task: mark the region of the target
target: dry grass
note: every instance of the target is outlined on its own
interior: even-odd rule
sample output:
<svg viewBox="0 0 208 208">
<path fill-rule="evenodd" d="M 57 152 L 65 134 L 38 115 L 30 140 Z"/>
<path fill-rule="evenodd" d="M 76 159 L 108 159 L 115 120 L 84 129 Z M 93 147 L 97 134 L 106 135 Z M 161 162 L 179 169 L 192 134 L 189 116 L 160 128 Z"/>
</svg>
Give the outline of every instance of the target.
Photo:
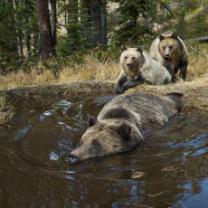
<svg viewBox="0 0 208 208">
<path fill-rule="evenodd" d="M 128 93 L 137 92 L 145 92 L 149 94 L 159 95 L 163 95 L 168 93 L 175 92 L 183 93 L 184 94 L 185 106 L 183 112 L 189 114 L 189 113 L 193 114 L 197 113 L 196 114 L 200 113 L 208 115 L 208 73 L 204 74 L 203 75 L 203 76 L 196 78 L 195 77 L 192 81 L 188 81 L 184 82 L 183 81 L 167 85 L 156 86 L 146 85 L 141 85 L 129 90 Z"/>
<path fill-rule="evenodd" d="M 72 68 L 66 67 L 62 70 L 60 74 L 60 78 L 58 80 L 59 83 L 64 82 L 74 81 L 87 80 L 95 80 L 100 81 L 111 80 L 115 80 L 119 73 L 120 72 L 118 64 L 116 61 L 107 61 L 104 63 L 101 62 L 97 59 L 91 56 L 86 56 L 84 62 L 84 64 L 80 65 L 76 65 Z"/>
<path fill-rule="evenodd" d="M 13 116 L 13 112 L 12 108 L 10 108 L 4 109 L 6 108 L 2 109 L 0 107 L 0 126 L 3 126 L 1 125 L 5 126 L 10 120 Z"/>
<path fill-rule="evenodd" d="M 189 57 L 188 74 L 188 80 L 192 80 L 195 78 L 199 77 L 204 74 L 208 72 L 208 45 L 206 44 L 193 45 L 189 43 L 187 43 L 187 47 L 189 52 Z"/>
<path fill-rule="evenodd" d="M 47 84 L 52 82 L 55 81 L 55 76 L 50 72 L 52 71 L 46 70 L 41 73 L 38 73 L 35 69 L 28 73 L 27 73 L 21 70 L 17 72 L 12 72 L 8 74 L 5 76 L 0 76 L 0 89 L 8 89 L 20 87 L 25 86 L 34 85 L 38 85 Z"/>
<path fill-rule="evenodd" d="M 39 85 L 44 85 L 58 83 L 66 83 L 74 81 L 89 80 L 104 81 L 108 81 L 115 80 L 118 75 L 120 71 L 117 60 L 109 60 L 104 63 L 95 58 L 91 54 L 85 57 L 83 64 L 75 64 L 71 66 L 65 66 L 60 69 L 60 73 L 59 78 L 55 78 L 54 74 L 51 69 L 44 67 L 40 64 L 36 69 L 32 69 L 29 73 L 27 73 L 21 70 L 17 72 L 13 72 L 4 76 L 0 76 L 0 89 L 8 89 L 20 87 L 24 86 Z M 188 48 L 190 52 L 189 58 L 188 75 L 188 81 L 193 80 L 208 72 L 208 60 L 207 62 L 208 54 L 207 45 L 197 45 L 193 46 L 188 43 Z M 40 68 L 42 70 L 36 70 Z"/>
<path fill-rule="evenodd" d="M 104 64 L 97 59 L 92 56 L 86 56 L 83 64 L 76 64 L 72 66 L 66 66 L 62 68 L 60 73 L 59 78 L 55 78 L 54 73 L 49 69 L 45 69 L 40 72 L 40 70 L 32 69 L 31 72 L 27 73 L 21 70 L 17 72 L 10 73 L 5 76 L 0 76 L 0 89 L 8 89 L 20 87 L 24 86 L 39 85 L 45 85 L 55 83 L 66 83 L 74 81 L 89 80 L 95 80 L 99 81 L 110 80 L 115 80 L 119 73 L 120 72 L 118 64 L 114 61 L 106 61 Z"/>
<path fill-rule="evenodd" d="M 9 105 L 5 105 L 5 99 L 4 97 L 0 97 L 0 128 L 2 125 L 6 125 L 8 121 L 12 118 L 13 114 L 13 110 L 11 106 Z"/>
<path fill-rule="evenodd" d="M 198 58 L 192 57 L 194 58 L 190 59 L 188 69 L 188 80 L 193 80 L 195 78 L 199 77 L 207 72 L 208 72 L 208 65 L 207 58 L 203 58 L 203 57 Z"/>
</svg>

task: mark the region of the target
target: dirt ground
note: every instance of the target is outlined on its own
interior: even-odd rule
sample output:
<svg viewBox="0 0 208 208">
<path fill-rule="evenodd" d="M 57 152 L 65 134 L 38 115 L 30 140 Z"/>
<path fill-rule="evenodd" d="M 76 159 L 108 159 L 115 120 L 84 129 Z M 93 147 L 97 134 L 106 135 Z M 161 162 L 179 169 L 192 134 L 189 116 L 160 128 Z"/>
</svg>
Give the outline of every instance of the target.
<svg viewBox="0 0 208 208">
<path fill-rule="evenodd" d="M 138 86 L 134 89 L 131 90 L 131 92 L 142 92 L 149 93 L 157 95 L 163 95 L 167 93 L 174 92 L 179 92 L 184 94 L 184 105 L 183 112 L 188 113 L 186 114 L 193 113 L 200 113 L 207 114 L 208 116 L 208 74 L 204 74 L 204 75 L 191 81 L 182 82 L 178 82 L 174 84 L 165 85 L 161 86 L 152 86 L 148 85 Z"/>
</svg>

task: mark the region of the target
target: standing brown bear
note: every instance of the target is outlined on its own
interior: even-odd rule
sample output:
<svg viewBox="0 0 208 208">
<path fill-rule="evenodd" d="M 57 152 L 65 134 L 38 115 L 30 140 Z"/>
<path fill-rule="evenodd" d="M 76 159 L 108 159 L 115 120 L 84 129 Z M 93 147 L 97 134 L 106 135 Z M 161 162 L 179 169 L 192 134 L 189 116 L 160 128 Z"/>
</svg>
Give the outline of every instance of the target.
<svg viewBox="0 0 208 208">
<path fill-rule="evenodd" d="M 162 34 L 153 41 L 150 48 L 150 54 L 152 58 L 158 61 L 162 64 L 168 69 L 170 73 L 172 78 L 172 82 L 176 81 L 176 75 L 179 69 L 180 69 L 179 73 L 179 77 L 183 79 L 185 82 L 186 78 L 188 62 L 188 52 L 185 44 L 181 38 L 179 36 L 172 32 L 167 32 Z"/>
</svg>

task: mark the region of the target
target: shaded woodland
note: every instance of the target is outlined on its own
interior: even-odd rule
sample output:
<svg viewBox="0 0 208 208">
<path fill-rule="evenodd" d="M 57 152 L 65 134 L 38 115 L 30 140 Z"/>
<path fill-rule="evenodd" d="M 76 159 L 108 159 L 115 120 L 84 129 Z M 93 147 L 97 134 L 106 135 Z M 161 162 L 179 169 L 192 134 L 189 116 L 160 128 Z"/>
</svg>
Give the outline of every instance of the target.
<svg viewBox="0 0 208 208">
<path fill-rule="evenodd" d="M 113 57 L 120 52 L 122 46 L 133 46 L 142 45 L 146 46 L 157 34 L 169 29 L 173 30 L 186 39 L 206 37 L 208 33 L 208 0 L 183 0 L 179 1 L 167 0 L 116 0 L 112 1 L 104 0 L 10 0 L 1 0 L 0 5 L 0 73 L 3 75 L 9 72 L 17 70 L 24 67 L 27 69 L 29 65 L 36 63 L 40 60 L 46 60 L 54 57 L 63 62 L 71 60 L 77 61 L 91 50 L 99 56 L 104 53 L 106 57 Z"/>
</svg>

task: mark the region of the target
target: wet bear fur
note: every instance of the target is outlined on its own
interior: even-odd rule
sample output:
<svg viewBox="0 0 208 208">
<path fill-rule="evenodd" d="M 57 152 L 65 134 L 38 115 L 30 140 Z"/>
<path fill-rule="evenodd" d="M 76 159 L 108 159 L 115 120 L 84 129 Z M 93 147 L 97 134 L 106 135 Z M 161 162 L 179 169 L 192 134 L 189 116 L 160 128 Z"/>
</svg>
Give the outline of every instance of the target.
<svg viewBox="0 0 208 208">
<path fill-rule="evenodd" d="M 95 157 L 99 157 L 112 154 L 129 151 L 139 145 L 144 139 L 143 135 L 144 129 L 152 130 L 165 124 L 174 115 L 181 110 L 182 104 L 181 100 L 182 94 L 176 93 L 172 93 L 165 96 L 157 96 L 145 94 L 140 94 L 120 95 L 115 97 L 107 104 L 103 108 L 96 118 L 98 119 L 92 118 L 89 121 L 89 127 L 83 135 L 79 145 L 70 153 L 70 162 L 76 162 Z"/>
</svg>

